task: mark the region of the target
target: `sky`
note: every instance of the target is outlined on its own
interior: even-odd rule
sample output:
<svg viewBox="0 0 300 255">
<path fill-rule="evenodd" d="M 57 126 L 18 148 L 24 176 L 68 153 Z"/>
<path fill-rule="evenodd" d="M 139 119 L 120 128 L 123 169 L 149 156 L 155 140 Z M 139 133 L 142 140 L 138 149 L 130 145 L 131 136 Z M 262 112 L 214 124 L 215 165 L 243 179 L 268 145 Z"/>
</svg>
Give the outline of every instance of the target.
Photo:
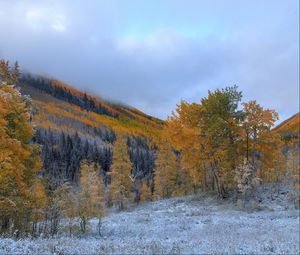
<svg viewBox="0 0 300 255">
<path fill-rule="evenodd" d="M 255 100 L 265 107 L 275 109 L 279 114 L 281 120 L 289 117 L 299 111 L 299 0 L 134 0 L 43 0 L 0 0 L 0 56 L 13 62 L 18 60 L 23 70 L 56 78 L 89 93 L 136 107 L 151 115 L 164 119 L 170 115 L 180 101 L 198 102 L 207 95 L 208 90 L 213 90 L 236 84 L 243 93 L 243 101 Z"/>
</svg>

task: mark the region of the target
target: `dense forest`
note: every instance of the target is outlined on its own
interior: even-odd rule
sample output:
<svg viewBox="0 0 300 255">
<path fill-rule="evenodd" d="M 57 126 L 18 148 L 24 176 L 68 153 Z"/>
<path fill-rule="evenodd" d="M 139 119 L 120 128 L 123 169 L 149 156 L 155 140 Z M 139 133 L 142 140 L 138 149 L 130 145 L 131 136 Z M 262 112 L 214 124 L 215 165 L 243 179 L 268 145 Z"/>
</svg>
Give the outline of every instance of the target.
<svg viewBox="0 0 300 255">
<path fill-rule="evenodd" d="M 32 140 L 35 143 L 42 145 L 41 152 L 41 157 L 43 164 L 43 174 L 49 178 L 52 185 L 56 187 L 65 182 L 70 182 L 75 184 L 79 184 L 80 172 L 80 161 L 85 160 L 99 166 L 98 167 L 98 171 L 101 175 L 106 186 L 110 183 L 110 179 L 108 175 L 112 162 L 112 146 L 115 142 L 116 136 L 114 132 L 102 127 L 95 131 L 96 135 L 101 138 L 102 143 L 93 141 L 80 137 L 78 133 L 72 134 L 66 134 L 63 132 L 57 133 L 50 129 L 46 130 L 38 127 Z M 154 170 L 154 159 L 155 149 L 149 149 L 146 142 L 141 138 L 128 136 L 126 139 L 126 144 L 128 148 L 128 152 L 132 165 L 132 173 L 138 180 L 143 178 L 148 180 L 152 179 Z"/>
<path fill-rule="evenodd" d="M 180 102 L 172 115 L 164 122 L 130 108 L 101 101 L 54 80 L 28 75 L 20 75 L 18 62 L 12 68 L 7 61 L 1 60 L 0 67 L 0 233 L 17 236 L 28 235 L 56 235 L 61 220 L 68 219 L 68 227 L 70 234 L 75 231 L 85 232 L 92 217 L 99 218 L 98 231 L 101 236 L 101 218 L 108 213 L 107 207 L 114 207 L 123 210 L 130 204 L 202 192 L 215 192 L 221 200 L 234 196 L 235 201 L 244 209 L 249 201 L 255 201 L 256 188 L 261 184 L 269 183 L 279 190 L 279 183 L 286 182 L 294 191 L 295 203 L 299 205 L 299 121 L 293 124 L 293 129 L 286 130 L 286 123 L 280 127 L 272 129 L 279 117 L 275 110 L 266 109 L 254 100 L 247 102 L 242 102 L 242 92 L 235 86 L 209 91 L 207 96 L 196 103 Z M 80 218 L 80 230 L 75 227 L 74 222 L 76 218 Z"/>
</svg>

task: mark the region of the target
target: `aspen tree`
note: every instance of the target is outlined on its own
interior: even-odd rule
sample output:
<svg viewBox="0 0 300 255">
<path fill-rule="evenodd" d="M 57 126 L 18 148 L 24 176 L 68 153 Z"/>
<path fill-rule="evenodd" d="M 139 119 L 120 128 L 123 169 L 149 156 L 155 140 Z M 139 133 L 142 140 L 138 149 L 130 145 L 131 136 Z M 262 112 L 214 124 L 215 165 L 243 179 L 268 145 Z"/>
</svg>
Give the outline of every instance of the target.
<svg viewBox="0 0 300 255">
<path fill-rule="evenodd" d="M 161 144 L 161 145 L 158 150 L 155 171 L 154 188 L 156 197 L 161 198 L 166 198 L 171 197 L 175 189 L 174 184 L 176 176 L 176 158 L 174 153 L 173 153 L 171 145 L 166 141 Z"/>
<path fill-rule="evenodd" d="M 18 89 L 15 88 L 15 83 L 18 79 L 18 70 L 12 72 L 7 61 L 1 60 L 0 63 L 0 209 L 0 232 L 15 231 L 18 233 L 29 231 L 29 225 L 31 217 L 31 210 L 30 189 L 34 182 L 37 172 L 40 170 L 41 164 L 39 156 L 39 147 L 30 143 L 34 131 L 30 119 L 30 114 L 31 108 L 29 99 L 22 96 Z M 15 68 L 19 68 L 17 64 Z"/>
<path fill-rule="evenodd" d="M 152 193 L 151 188 L 145 181 L 141 181 L 140 188 L 140 200 L 141 202 L 152 201 Z"/>
<path fill-rule="evenodd" d="M 79 197 L 79 216 L 81 220 L 81 224 L 80 222 L 82 232 L 85 233 L 88 222 L 91 217 L 97 217 L 99 221 L 98 231 L 100 235 L 101 218 L 105 215 L 104 192 L 104 184 L 100 178 L 99 173 L 96 173 L 95 168 L 91 165 L 86 162 L 88 161 L 83 161 L 81 164 L 80 188 Z"/>
<path fill-rule="evenodd" d="M 114 145 L 113 153 L 113 157 L 110 175 L 111 177 L 111 184 L 109 187 L 109 195 L 112 201 L 111 202 L 115 205 L 121 210 L 125 209 L 127 203 L 131 201 L 132 197 L 132 188 L 134 180 L 131 174 L 132 168 L 132 164 L 131 164 L 127 149 L 126 140 L 124 136 L 118 135 Z"/>
</svg>

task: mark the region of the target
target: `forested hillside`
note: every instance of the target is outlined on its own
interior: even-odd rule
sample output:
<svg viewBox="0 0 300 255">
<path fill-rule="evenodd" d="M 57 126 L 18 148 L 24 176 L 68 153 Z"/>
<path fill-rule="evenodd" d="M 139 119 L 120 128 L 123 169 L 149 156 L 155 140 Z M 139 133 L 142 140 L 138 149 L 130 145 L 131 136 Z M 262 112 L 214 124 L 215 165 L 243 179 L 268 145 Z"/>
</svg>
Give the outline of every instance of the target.
<svg viewBox="0 0 300 255">
<path fill-rule="evenodd" d="M 286 120 L 283 121 L 273 129 L 274 131 L 280 133 L 282 137 L 283 136 L 285 140 L 295 140 L 299 139 L 300 127 L 300 113 L 296 113 L 296 114 L 292 116 Z"/>
<path fill-rule="evenodd" d="M 0 71 L 0 136 L 0 232 L 10 235 L 57 235 L 62 219 L 68 221 L 67 227 L 70 234 L 77 232 L 85 233 L 92 218 L 98 218 L 98 231 L 101 236 L 101 220 L 107 213 L 107 207 L 113 207 L 123 211 L 130 204 L 192 194 L 212 192 L 218 195 L 219 199 L 233 199 L 242 210 L 260 207 L 256 194 L 257 188 L 265 184 L 271 185 L 279 193 L 280 184 L 287 184 L 293 190 L 292 195 L 295 205 L 299 207 L 299 138 L 294 135 L 287 141 L 278 129 L 272 129 L 279 117 L 275 110 L 265 108 L 254 100 L 247 102 L 242 101 L 242 93 L 236 85 L 208 92 L 207 96 L 194 103 L 181 101 L 171 116 L 164 122 L 129 107 L 114 104 L 98 99 L 55 80 L 27 75 L 20 75 L 18 63 L 11 67 L 7 61 L 1 60 Z"/>
<path fill-rule="evenodd" d="M 43 174 L 50 178 L 51 184 L 55 187 L 67 181 L 79 183 L 79 175 L 80 162 L 85 159 L 99 166 L 98 172 L 102 174 L 106 184 L 110 183 L 110 178 L 107 174 L 112 163 L 112 147 L 116 137 L 116 133 L 122 133 L 126 134 L 130 158 L 133 164 L 133 174 L 140 179 L 145 179 L 149 181 L 152 179 L 154 170 L 154 155 L 155 149 L 153 141 L 157 140 L 163 126 L 163 121 L 147 115 L 135 109 L 118 104 L 113 104 L 93 97 L 85 93 L 83 93 L 61 82 L 43 77 L 28 75 L 22 76 L 19 82 L 22 94 L 28 95 L 32 98 L 33 106 L 32 122 L 37 126 L 35 135 L 32 141 L 42 145 Z"/>
</svg>

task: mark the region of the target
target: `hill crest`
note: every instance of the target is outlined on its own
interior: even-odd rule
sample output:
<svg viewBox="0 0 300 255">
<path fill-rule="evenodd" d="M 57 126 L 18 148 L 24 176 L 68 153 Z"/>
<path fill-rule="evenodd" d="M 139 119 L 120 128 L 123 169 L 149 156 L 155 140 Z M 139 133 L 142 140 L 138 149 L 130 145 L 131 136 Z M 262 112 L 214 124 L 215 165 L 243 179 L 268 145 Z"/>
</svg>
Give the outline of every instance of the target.
<svg viewBox="0 0 300 255">
<path fill-rule="evenodd" d="M 131 134 L 143 135 L 147 136 L 154 133 L 158 133 L 164 125 L 164 121 L 146 114 L 139 110 L 133 107 L 126 106 L 122 104 L 113 103 L 81 91 L 63 82 L 53 79 L 46 78 L 41 76 L 23 75 L 20 81 L 20 86 L 22 94 L 27 94 L 31 96 L 35 109 L 34 120 L 38 126 L 43 126 L 44 128 L 63 129 L 74 129 L 74 131 L 78 131 L 74 126 L 67 125 L 67 121 L 61 119 L 68 119 L 77 122 L 83 122 L 84 125 L 96 128 L 103 125 L 117 132 L 119 131 Z"/>
</svg>

